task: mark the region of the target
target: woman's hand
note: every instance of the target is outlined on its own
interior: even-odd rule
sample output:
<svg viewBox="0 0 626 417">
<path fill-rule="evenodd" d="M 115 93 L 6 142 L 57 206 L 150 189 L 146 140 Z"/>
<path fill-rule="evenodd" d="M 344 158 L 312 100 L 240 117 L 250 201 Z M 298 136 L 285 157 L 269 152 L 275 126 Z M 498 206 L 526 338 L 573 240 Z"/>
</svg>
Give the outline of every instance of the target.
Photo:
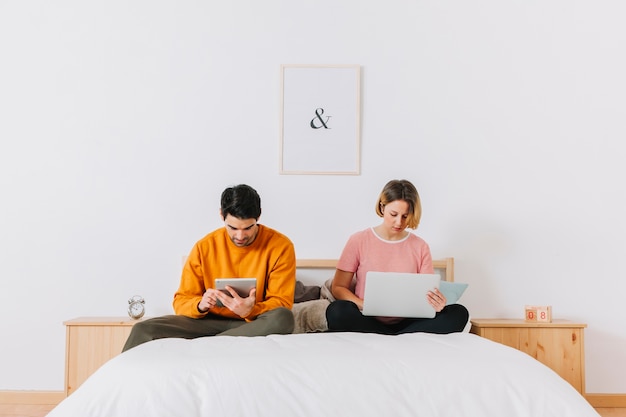
<svg viewBox="0 0 626 417">
<path fill-rule="evenodd" d="M 446 305 L 447 300 L 444 295 L 440 292 L 438 288 L 436 288 L 432 291 L 428 291 L 427 298 L 430 304 L 438 314 Z"/>
</svg>

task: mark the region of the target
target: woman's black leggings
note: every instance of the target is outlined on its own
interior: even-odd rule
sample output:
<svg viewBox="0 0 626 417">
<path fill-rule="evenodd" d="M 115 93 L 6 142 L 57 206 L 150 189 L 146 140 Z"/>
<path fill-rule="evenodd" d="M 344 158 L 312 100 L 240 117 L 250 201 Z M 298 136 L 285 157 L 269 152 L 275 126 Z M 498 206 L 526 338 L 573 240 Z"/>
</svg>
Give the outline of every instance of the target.
<svg viewBox="0 0 626 417">
<path fill-rule="evenodd" d="M 408 333 L 422 332 L 440 334 L 444 334 L 462 331 L 467 324 L 469 317 L 469 312 L 463 305 L 457 304 L 448 305 L 433 318 L 406 318 L 397 323 L 391 324 L 382 323 L 374 317 L 363 315 L 355 303 L 345 300 L 338 300 L 331 303 L 326 310 L 326 315 L 329 331 L 340 332 L 351 332 L 374 333 L 393 335 Z"/>
</svg>

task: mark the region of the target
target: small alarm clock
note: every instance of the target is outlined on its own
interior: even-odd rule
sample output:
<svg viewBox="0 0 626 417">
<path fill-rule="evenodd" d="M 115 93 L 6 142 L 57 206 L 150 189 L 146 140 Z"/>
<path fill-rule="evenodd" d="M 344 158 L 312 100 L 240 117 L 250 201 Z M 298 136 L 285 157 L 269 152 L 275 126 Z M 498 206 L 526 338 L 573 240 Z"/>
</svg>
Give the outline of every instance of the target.
<svg viewBox="0 0 626 417">
<path fill-rule="evenodd" d="M 129 307 L 128 305 L 128 313 L 131 318 L 135 319 L 139 319 L 144 316 L 145 310 L 145 301 L 140 295 L 136 295 L 128 300 Z"/>
</svg>

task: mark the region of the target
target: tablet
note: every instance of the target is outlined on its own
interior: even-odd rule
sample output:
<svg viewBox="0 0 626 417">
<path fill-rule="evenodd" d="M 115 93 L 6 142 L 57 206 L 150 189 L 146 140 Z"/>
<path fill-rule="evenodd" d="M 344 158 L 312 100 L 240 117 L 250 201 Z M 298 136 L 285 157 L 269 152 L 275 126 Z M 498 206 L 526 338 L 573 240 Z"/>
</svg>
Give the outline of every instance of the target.
<svg viewBox="0 0 626 417">
<path fill-rule="evenodd" d="M 224 287 L 229 286 L 236 291 L 239 296 L 244 297 L 248 297 L 249 293 L 252 288 L 256 288 L 257 278 L 216 278 L 215 281 L 215 289 L 219 290 L 229 296 L 231 295 Z M 221 302 L 217 299 L 217 306 L 223 306 Z"/>
</svg>

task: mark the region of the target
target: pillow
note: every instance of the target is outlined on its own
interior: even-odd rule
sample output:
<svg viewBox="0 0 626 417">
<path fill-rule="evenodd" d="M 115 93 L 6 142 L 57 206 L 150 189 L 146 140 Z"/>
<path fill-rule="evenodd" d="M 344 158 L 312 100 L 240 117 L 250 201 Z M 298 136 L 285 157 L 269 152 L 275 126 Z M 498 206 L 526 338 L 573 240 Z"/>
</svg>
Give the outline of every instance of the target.
<svg viewBox="0 0 626 417">
<path fill-rule="evenodd" d="M 308 286 L 304 285 L 301 281 L 296 281 L 294 296 L 294 303 L 298 303 L 313 300 L 320 299 L 320 290 L 321 290 L 320 286 Z"/>
<path fill-rule="evenodd" d="M 468 286 L 468 284 L 464 283 L 449 282 L 441 280 L 440 285 L 440 292 L 445 296 L 447 301 L 447 305 L 456 303 L 462 295 Z"/>
<path fill-rule="evenodd" d="M 330 303 L 329 300 L 323 299 L 319 299 L 317 300 L 312 300 L 295 304 L 292 309 L 294 316 L 295 325 L 293 333 L 297 334 L 300 333 L 324 332 L 328 330 L 328 326 L 325 313 L 327 308 Z"/>
<path fill-rule="evenodd" d="M 335 301 L 335 299 L 331 291 L 331 287 L 333 279 L 333 277 L 332 277 L 328 279 L 327 279 L 324 284 L 321 288 L 320 294 L 320 298 L 329 300 L 329 302 L 331 302 Z"/>
</svg>

